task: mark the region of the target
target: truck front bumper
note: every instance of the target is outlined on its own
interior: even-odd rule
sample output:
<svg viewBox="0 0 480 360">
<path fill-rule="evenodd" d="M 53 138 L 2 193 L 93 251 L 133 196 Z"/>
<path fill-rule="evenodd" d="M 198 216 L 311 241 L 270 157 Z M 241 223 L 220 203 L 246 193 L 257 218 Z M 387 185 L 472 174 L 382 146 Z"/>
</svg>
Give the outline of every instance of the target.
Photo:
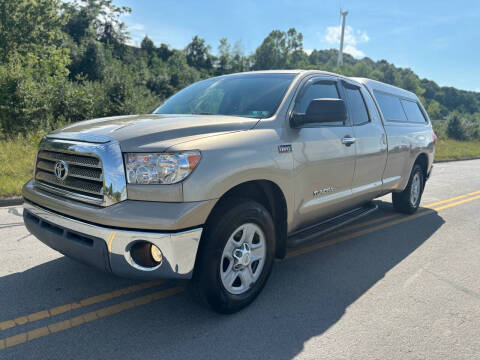
<svg viewBox="0 0 480 360">
<path fill-rule="evenodd" d="M 119 276 L 142 279 L 188 279 L 192 276 L 198 247 L 202 232 L 201 227 L 179 232 L 171 232 L 132 230 L 108 227 L 68 217 L 46 209 L 26 200 L 24 204 L 24 221 L 27 228 L 30 232 L 45 244 L 67 256 Z M 145 268 L 139 265 L 132 259 L 130 252 L 131 246 L 140 241 L 145 241 L 153 244 L 159 248 L 163 256 L 163 260 L 158 266 Z"/>
</svg>

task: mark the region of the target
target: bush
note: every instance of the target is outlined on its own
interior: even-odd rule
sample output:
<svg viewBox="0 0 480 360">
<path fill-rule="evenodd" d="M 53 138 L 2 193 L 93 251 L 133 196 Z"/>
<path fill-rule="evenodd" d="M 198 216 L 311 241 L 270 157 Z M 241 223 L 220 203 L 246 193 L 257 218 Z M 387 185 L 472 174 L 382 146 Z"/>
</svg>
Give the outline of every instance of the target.
<svg viewBox="0 0 480 360">
<path fill-rule="evenodd" d="M 464 123 L 464 127 L 466 132 L 467 137 L 470 139 L 479 139 L 480 137 L 480 124 L 478 120 L 473 118 L 469 118 L 471 119 L 467 119 Z"/>
<path fill-rule="evenodd" d="M 0 66 L 0 128 L 4 134 L 13 135 L 19 133 L 25 133 L 30 130 L 49 127 L 56 121 L 52 109 L 52 105 L 57 99 L 57 89 L 67 86 L 67 72 L 65 68 L 68 58 L 63 51 L 52 48 L 50 52 L 41 57 L 30 54 L 24 56 L 14 55 L 9 63 Z"/>
<path fill-rule="evenodd" d="M 465 127 L 464 122 L 459 116 L 458 114 L 454 113 L 453 113 L 448 120 L 447 125 L 447 133 L 448 137 L 457 140 L 464 141 L 468 139 L 467 132 Z"/>
<path fill-rule="evenodd" d="M 447 125 L 446 121 L 440 120 L 431 120 L 432 122 L 432 126 L 435 133 L 439 140 L 445 140 L 448 138 L 446 130 Z"/>
</svg>

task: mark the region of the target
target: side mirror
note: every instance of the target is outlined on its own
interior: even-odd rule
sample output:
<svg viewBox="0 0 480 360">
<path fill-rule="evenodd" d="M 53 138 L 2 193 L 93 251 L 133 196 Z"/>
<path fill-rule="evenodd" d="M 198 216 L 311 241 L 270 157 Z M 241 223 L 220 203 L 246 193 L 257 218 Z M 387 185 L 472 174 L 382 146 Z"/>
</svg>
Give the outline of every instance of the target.
<svg viewBox="0 0 480 360">
<path fill-rule="evenodd" d="M 313 99 L 307 108 L 305 115 L 300 113 L 293 114 L 292 121 L 292 125 L 295 127 L 300 127 L 306 124 L 313 123 L 342 122 L 344 122 L 347 118 L 347 110 L 344 101 L 340 99 L 326 98 L 322 98 L 318 99 Z"/>
</svg>

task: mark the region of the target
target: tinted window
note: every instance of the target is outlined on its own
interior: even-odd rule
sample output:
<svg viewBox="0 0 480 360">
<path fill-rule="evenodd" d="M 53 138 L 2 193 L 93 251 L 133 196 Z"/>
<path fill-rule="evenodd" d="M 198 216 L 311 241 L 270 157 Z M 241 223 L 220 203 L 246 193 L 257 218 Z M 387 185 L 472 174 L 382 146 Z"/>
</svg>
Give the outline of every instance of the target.
<svg viewBox="0 0 480 360">
<path fill-rule="evenodd" d="M 360 92 L 360 90 L 358 87 L 354 87 L 349 85 L 345 85 L 345 90 L 347 94 L 349 102 L 349 108 L 353 121 L 353 125 L 358 125 L 363 124 L 369 122 L 369 118 L 368 114 L 363 97 Z"/>
<path fill-rule="evenodd" d="M 416 102 L 405 100 L 402 99 L 401 102 L 404 108 L 407 118 L 409 122 L 421 123 L 425 123 L 426 122 L 425 118 L 418 105 Z"/>
<path fill-rule="evenodd" d="M 310 85 L 303 94 L 300 100 L 295 107 L 295 113 L 305 113 L 310 103 L 313 99 L 326 98 L 339 98 L 338 90 L 334 83 L 315 83 Z"/>
<path fill-rule="evenodd" d="M 154 112 L 158 114 L 201 114 L 224 115 L 240 116 L 258 118 L 264 118 L 272 116 L 276 111 L 285 93 L 296 74 L 242 74 L 213 78 L 195 83 L 182 90 L 171 97 Z"/>
<path fill-rule="evenodd" d="M 385 94 L 380 92 L 374 91 L 377 100 L 384 117 L 389 121 L 406 121 L 405 113 L 401 104 L 400 99 L 394 96 Z"/>
<path fill-rule="evenodd" d="M 377 123 L 380 122 L 380 117 L 376 106 L 369 92 L 363 88 L 362 87 L 361 92 L 365 101 L 366 102 L 370 117 L 370 120 Z"/>
</svg>

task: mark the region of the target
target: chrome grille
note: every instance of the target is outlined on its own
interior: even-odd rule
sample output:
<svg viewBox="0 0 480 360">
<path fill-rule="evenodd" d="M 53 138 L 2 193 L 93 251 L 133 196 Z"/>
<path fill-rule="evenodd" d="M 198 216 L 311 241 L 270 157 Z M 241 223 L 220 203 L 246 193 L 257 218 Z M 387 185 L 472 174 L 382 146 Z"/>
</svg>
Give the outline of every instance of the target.
<svg viewBox="0 0 480 360">
<path fill-rule="evenodd" d="M 47 190 L 55 192 L 60 192 L 64 195 L 82 201 L 101 204 L 104 200 L 103 179 L 104 181 L 102 163 L 99 158 L 93 156 L 67 153 L 45 150 L 40 150 L 37 155 L 35 178 L 37 184 Z M 59 161 L 64 161 L 68 166 L 68 176 L 63 180 L 58 179 L 55 174 L 55 164 Z"/>
<path fill-rule="evenodd" d="M 122 152 L 118 141 L 104 136 L 80 133 L 60 133 L 48 134 L 40 141 L 35 167 L 34 186 L 43 191 L 47 191 L 57 196 L 100 206 L 109 206 L 127 199 L 127 193 L 125 173 Z M 55 173 L 56 163 L 58 167 L 58 179 Z M 66 174 L 64 167 L 68 168 Z"/>
<path fill-rule="evenodd" d="M 38 158 L 43 159 L 54 162 L 59 160 L 63 160 L 68 163 L 82 166 L 93 167 L 101 168 L 99 159 L 94 157 L 74 154 L 70 154 L 58 152 L 49 151 L 45 150 L 41 150 L 38 154 Z"/>
</svg>

